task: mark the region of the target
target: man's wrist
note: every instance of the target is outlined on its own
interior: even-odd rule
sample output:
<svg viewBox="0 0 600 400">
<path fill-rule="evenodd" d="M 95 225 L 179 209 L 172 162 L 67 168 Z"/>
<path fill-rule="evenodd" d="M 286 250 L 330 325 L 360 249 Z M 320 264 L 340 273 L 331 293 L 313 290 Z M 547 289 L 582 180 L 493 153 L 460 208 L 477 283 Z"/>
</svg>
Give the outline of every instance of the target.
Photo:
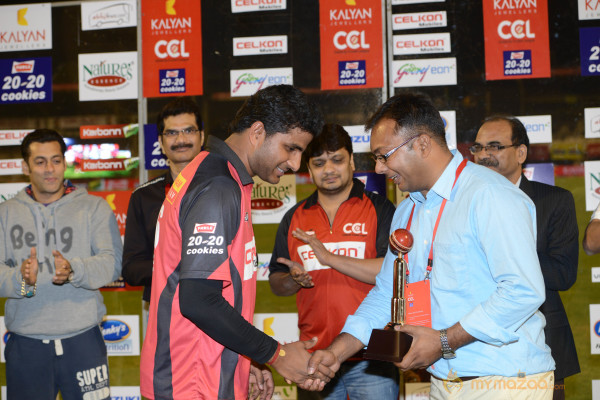
<svg viewBox="0 0 600 400">
<path fill-rule="evenodd" d="M 266 362 L 267 365 L 273 365 L 280 357 L 284 357 L 285 355 L 285 351 L 280 343 L 278 343 L 276 350 L 271 359 Z"/>
</svg>

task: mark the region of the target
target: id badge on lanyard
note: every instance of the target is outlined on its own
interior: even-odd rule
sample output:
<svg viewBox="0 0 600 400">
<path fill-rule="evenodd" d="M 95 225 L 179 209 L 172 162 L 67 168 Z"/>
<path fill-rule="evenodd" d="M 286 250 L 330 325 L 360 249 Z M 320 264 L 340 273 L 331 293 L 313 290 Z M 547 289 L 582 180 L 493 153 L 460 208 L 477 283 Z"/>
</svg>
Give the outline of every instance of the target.
<svg viewBox="0 0 600 400">
<path fill-rule="evenodd" d="M 407 284 L 405 292 L 406 310 L 406 324 L 413 325 L 431 327 L 431 301 L 430 276 L 433 265 L 433 244 L 440 219 L 446 203 L 446 198 L 442 202 L 435 225 L 427 264 L 427 268 L 424 280 Z M 456 170 L 456 175 L 454 183 L 452 187 L 453 188 L 468 160 L 464 159 Z M 415 204 L 413 206 L 406 229 L 410 230 Z M 408 263 L 408 254 L 403 254 L 407 263 Z M 410 272 L 407 267 L 407 279 Z"/>
</svg>

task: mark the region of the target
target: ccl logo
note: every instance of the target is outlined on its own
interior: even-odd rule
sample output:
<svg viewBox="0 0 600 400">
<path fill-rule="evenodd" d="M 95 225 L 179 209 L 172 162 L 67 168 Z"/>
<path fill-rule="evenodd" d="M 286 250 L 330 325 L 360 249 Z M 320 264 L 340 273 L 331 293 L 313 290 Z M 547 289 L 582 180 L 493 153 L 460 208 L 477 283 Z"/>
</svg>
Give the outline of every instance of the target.
<svg viewBox="0 0 600 400">
<path fill-rule="evenodd" d="M 506 20 L 501 22 L 498 26 L 497 31 L 499 36 L 503 39 L 507 40 L 512 38 L 521 39 L 525 38 L 525 37 L 530 39 L 535 38 L 535 33 L 531 33 L 530 20 L 522 21 L 524 20 L 506 21 Z"/>
<path fill-rule="evenodd" d="M 365 31 L 352 30 L 351 32 L 339 31 L 335 34 L 333 38 L 333 42 L 335 47 L 340 50 L 344 50 L 348 48 L 354 50 L 362 48 L 363 49 L 370 49 L 370 44 L 366 43 L 365 38 Z"/>
<path fill-rule="evenodd" d="M 186 52 L 185 47 L 185 40 L 180 40 L 174 39 L 169 41 L 164 40 L 160 40 L 155 44 L 154 49 L 155 54 L 158 58 L 163 59 L 168 57 L 173 58 L 186 58 L 190 56 L 189 52 Z"/>
<path fill-rule="evenodd" d="M 365 223 L 348 223 L 343 226 L 343 233 L 348 234 L 367 235 L 368 233 L 366 230 Z"/>
</svg>

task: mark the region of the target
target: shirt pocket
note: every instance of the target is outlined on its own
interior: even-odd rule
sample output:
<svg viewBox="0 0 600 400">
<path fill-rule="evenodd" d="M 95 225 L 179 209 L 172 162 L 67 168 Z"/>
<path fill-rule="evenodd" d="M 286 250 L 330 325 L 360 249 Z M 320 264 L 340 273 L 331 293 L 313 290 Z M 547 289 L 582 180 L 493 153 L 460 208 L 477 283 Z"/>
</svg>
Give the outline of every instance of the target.
<svg viewBox="0 0 600 400">
<path fill-rule="evenodd" d="M 468 274 L 468 267 L 469 259 L 466 250 L 460 244 L 452 243 L 434 242 L 434 261 L 431 276 L 432 290 L 437 290 L 447 292 L 455 292 L 463 289 L 466 285 Z"/>
</svg>

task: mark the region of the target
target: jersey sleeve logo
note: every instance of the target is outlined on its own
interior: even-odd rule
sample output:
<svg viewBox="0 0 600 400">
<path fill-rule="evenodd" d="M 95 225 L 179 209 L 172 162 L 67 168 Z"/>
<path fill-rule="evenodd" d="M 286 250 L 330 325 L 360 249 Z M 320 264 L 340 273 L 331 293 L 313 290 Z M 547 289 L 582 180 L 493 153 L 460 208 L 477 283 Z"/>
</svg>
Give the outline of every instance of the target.
<svg viewBox="0 0 600 400">
<path fill-rule="evenodd" d="M 172 204 L 173 204 L 178 194 L 187 181 L 181 174 L 179 174 L 170 189 L 166 197 L 167 201 L 168 201 Z"/>
</svg>

